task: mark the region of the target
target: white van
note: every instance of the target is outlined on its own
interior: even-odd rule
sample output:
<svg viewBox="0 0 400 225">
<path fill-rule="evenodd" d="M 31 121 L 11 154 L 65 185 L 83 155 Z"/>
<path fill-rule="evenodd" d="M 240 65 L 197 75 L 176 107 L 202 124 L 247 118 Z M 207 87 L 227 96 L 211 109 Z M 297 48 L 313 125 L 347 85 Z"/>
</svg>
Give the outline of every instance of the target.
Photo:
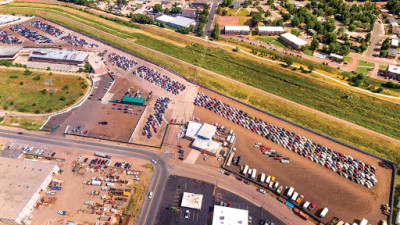
<svg viewBox="0 0 400 225">
<path fill-rule="evenodd" d="M 287 193 L 287 197 L 288 197 L 292 196 L 294 189 L 293 187 L 290 187 Z"/>
<path fill-rule="evenodd" d="M 319 217 L 323 218 L 324 217 L 325 217 L 328 212 L 328 208 L 324 208 L 319 215 Z"/>
<path fill-rule="evenodd" d="M 296 193 L 295 191 L 291 198 L 291 201 L 295 201 L 297 199 L 298 195 L 297 191 Z"/>
<path fill-rule="evenodd" d="M 305 202 L 304 202 L 302 207 L 303 209 L 307 209 L 310 204 L 311 203 L 307 201 Z"/>
</svg>

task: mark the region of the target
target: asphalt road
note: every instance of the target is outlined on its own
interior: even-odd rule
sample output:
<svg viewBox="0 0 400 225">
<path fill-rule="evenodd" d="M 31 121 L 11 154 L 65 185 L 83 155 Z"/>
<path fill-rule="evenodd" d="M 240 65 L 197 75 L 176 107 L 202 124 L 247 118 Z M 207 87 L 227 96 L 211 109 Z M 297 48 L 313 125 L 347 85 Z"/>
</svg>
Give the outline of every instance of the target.
<svg viewBox="0 0 400 225">
<path fill-rule="evenodd" d="M 0 128 L 0 137 L 8 138 L 16 140 L 35 142 L 43 144 L 48 144 L 77 149 L 88 150 L 118 154 L 150 161 L 152 159 L 157 160 L 153 176 L 149 186 L 149 191 L 154 191 L 152 199 L 146 198 L 141 208 L 146 210 L 141 210 L 136 224 L 153 224 L 157 214 L 158 206 L 161 201 L 163 191 L 168 177 L 168 173 L 166 163 L 160 158 L 159 154 L 148 150 L 144 150 L 122 146 L 111 145 L 99 142 L 76 139 L 69 139 L 62 137 L 57 137 L 40 134 L 29 133 L 25 133 L 22 135 L 18 135 L 17 132 Z"/>
<path fill-rule="evenodd" d="M 372 55 L 376 54 L 379 55 L 380 48 L 379 43 L 379 41 L 383 38 L 385 33 L 384 28 L 382 23 L 378 23 L 381 21 L 379 19 L 375 21 L 373 31 L 372 29 L 371 38 L 371 44 L 370 44 L 368 49 L 367 50 L 366 56 L 370 58 L 375 57 Z"/>
<path fill-rule="evenodd" d="M 210 10 L 210 14 L 209 14 L 207 22 L 205 28 L 205 36 L 206 36 L 210 37 L 212 32 L 213 27 L 212 26 L 218 6 L 219 2 L 219 0 L 213 0 L 212 6 Z"/>
</svg>

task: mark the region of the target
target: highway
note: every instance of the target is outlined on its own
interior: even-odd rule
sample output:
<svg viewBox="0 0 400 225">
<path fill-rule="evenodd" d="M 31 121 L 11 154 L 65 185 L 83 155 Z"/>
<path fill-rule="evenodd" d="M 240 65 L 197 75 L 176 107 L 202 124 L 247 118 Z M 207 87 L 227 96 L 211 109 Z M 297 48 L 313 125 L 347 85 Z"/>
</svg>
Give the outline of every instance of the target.
<svg viewBox="0 0 400 225">
<path fill-rule="evenodd" d="M 0 128 L 0 137 L 43 144 L 55 145 L 75 149 L 88 150 L 118 154 L 150 161 L 152 159 L 157 160 L 153 176 L 149 186 L 149 190 L 154 191 L 152 199 L 145 198 L 136 224 L 153 224 L 156 217 L 158 206 L 161 200 L 163 191 L 168 177 L 168 173 L 166 163 L 160 157 L 158 153 L 147 150 L 137 149 L 137 148 L 114 145 L 89 140 L 71 139 L 60 137 L 50 136 L 41 134 L 24 132 L 24 135 L 18 135 L 17 131 Z"/>
</svg>

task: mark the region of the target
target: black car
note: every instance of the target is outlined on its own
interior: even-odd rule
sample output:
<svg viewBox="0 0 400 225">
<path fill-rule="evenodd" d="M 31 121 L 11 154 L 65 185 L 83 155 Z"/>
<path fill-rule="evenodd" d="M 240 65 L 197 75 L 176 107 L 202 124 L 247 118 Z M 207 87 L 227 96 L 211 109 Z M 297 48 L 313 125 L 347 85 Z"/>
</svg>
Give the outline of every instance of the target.
<svg viewBox="0 0 400 225">
<path fill-rule="evenodd" d="M 18 132 L 18 135 L 23 135 L 23 132 Z"/>
<path fill-rule="evenodd" d="M 88 160 L 88 158 L 85 158 L 83 162 L 86 163 Z"/>
<path fill-rule="evenodd" d="M 54 157 L 56 153 L 54 151 L 51 155 L 51 157 Z"/>
<path fill-rule="evenodd" d="M 251 184 L 246 180 L 243 182 L 248 185 Z"/>
<path fill-rule="evenodd" d="M 182 157 L 178 157 L 179 160 L 184 160 L 184 158 Z"/>
<path fill-rule="evenodd" d="M 225 175 L 229 176 L 231 174 L 228 172 L 224 172 Z"/>
</svg>

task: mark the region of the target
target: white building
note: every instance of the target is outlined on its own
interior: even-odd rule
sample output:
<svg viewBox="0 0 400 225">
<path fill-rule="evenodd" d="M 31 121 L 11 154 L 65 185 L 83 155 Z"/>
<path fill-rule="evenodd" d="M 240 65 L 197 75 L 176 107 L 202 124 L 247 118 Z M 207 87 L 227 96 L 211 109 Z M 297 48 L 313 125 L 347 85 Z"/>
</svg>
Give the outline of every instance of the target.
<svg viewBox="0 0 400 225">
<path fill-rule="evenodd" d="M 195 209 L 201 210 L 202 206 L 203 195 L 201 194 L 197 194 L 186 192 L 184 192 L 182 197 L 181 206 L 182 207 L 190 208 Z"/>
<path fill-rule="evenodd" d="M 35 203 L 39 200 L 40 196 L 39 192 L 42 190 L 46 190 L 52 179 L 52 175 L 59 171 L 58 165 L 42 162 L 0 157 L 0 176 L 1 180 L 0 191 L 0 222 L 6 223 L 14 223 L 21 224 L 30 216 L 34 208 Z"/>
<path fill-rule="evenodd" d="M 248 215 L 248 210 L 238 209 L 234 208 L 215 205 L 214 208 L 213 218 L 212 225 L 245 225 L 249 224 L 248 221 L 249 213 Z"/>
<path fill-rule="evenodd" d="M 248 35 L 250 33 L 250 29 L 249 26 L 225 26 L 224 28 L 225 34 L 240 35 Z"/>
<path fill-rule="evenodd" d="M 298 49 L 302 48 L 302 47 L 307 45 L 307 42 L 301 39 L 290 33 L 284 33 L 280 35 L 280 40 L 284 41 L 283 42 L 296 49 Z"/>
<path fill-rule="evenodd" d="M 194 141 L 192 143 L 192 148 L 201 151 L 205 151 L 209 154 L 215 156 L 220 148 L 221 144 L 217 142 L 212 140 L 214 135 L 215 135 L 217 128 L 214 126 L 206 123 L 202 124 L 197 122 L 189 121 L 185 136 L 186 137 Z"/>
<path fill-rule="evenodd" d="M 284 31 L 283 27 L 279 26 L 258 26 L 257 30 L 259 35 L 278 35 L 284 33 Z"/>
<path fill-rule="evenodd" d="M 195 20 L 181 16 L 174 17 L 166 15 L 161 15 L 163 16 L 158 17 L 155 19 L 157 22 L 161 22 L 167 24 L 165 25 L 171 26 L 176 28 L 180 28 L 184 27 L 187 28 L 191 25 L 193 25 L 195 24 Z"/>
<path fill-rule="evenodd" d="M 392 39 L 391 42 L 391 47 L 394 48 L 398 48 L 399 46 L 399 40 L 397 39 Z"/>
</svg>

